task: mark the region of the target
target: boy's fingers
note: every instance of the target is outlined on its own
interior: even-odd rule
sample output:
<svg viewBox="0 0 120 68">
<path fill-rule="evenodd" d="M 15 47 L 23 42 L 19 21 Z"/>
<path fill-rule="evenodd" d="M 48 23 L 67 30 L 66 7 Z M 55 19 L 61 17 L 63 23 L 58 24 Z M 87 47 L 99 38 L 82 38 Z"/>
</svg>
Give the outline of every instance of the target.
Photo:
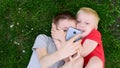
<svg viewBox="0 0 120 68">
<path fill-rule="evenodd" d="M 59 27 L 55 27 L 57 26 L 53 23 L 52 24 L 52 31 L 57 31 L 59 29 L 60 31 L 64 31 Z"/>
<path fill-rule="evenodd" d="M 78 49 L 77 54 L 79 58 L 80 56 L 80 51 Z"/>
<path fill-rule="evenodd" d="M 75 42 L 75 45 L 80 45 L 82 41 L 83 40 L 79 40 Z"/>
<path fill-rule="evenodd" d="M 72 57 L 71 56 L 69 57 L 70 61 L 72 61 Z"/>
<path fill-rule="evenodd" d="M 56 28 L 56 26 L 53 22 L 52 25 L 52 31 L 58 30 Z"/>
<path fill-rule="evenodd" d="M 78 49 L 78 55 L 80 55 L 80 51 Z"/>
<path fill-rule="evenodd" d="M 59 26 L 57 30 L 61 31 L 65 31 L 61 28 Z"/>
<path fill-rule="evenodd" d="M 73 42 L 81 36 L 81 34 L 78 34 L 76 35 L 69 40 L 72 42 Z"/>
<path fill-rule="evenodd" d="M 79 51 L 78 49 L 76 56 L 72 59 L 75 60 L 80 57 Z"/>
</svg>

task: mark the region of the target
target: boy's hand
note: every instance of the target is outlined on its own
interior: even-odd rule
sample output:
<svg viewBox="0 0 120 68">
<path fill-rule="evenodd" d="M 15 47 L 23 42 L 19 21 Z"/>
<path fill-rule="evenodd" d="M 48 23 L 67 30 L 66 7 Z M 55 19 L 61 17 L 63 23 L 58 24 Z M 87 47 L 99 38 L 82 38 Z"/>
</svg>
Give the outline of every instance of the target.
<svg viewBox="0 0 120 68">
<path fill-rule="evenodd" d="M 66 62 L 64 63 L 73 62 L 80 57 L 80 53 L 79 50 L 73 55 L 68 57 L 64 60 Z"/>
<path fill-rule="evenodd" d="M 61 28 L 57 29 L 56 25 L 53 23 L 52 24 L 51 34 L 53 38 L 59 40 L 60 42 L 64 42 L 65 40 L 65 36 L 66 34 Z"/>
<path fill-rule="evenodd" d="M 76 35 L 76 36 L 67 41 L 63 43 L 62 42 L 62 46 L 60 50 L 59 48 L 60 56 L 64 59 L 75 54 L 75 52 L 76 54 L 80 47 L 79 45 L 81 42 L 81 40 L 74 42 L 74 40 L 80 35 Z"/>
<path fill-rule="evenodd" d="M 76 54 L 67 58 L 67 60 L 63 66 L 62 68 L 83 68 L 81 63 L 82 63 L 84 62 L 79 59 L 81 58 L 82 59 L 81 55 L 80 57 L 79 49 Z"/>
<path fill-rule="evenodd" d="M 65 40 L 65 32 L 62 31 L 64 30 L 57 30 L 57 28 L 55 24 L 53 22 L 52 25 L 51 34 L 54 42 L 58 50 L 61 48 L 61 42 L 62 44 Z"/>
</svg>

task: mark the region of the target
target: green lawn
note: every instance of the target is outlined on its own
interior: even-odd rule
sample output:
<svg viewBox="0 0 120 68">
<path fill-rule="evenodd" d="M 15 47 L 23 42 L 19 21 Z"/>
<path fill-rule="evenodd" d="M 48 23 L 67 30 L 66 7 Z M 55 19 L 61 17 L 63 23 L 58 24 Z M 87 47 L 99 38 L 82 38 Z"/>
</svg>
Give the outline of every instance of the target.
<svg viewBox="0 0 120 68">
<path fill-rule="evenodd" d="M 0 0 L 0 68 L 26 68 L 28 63 L 31 56 L 32 51 L 31 49 L 33 45 L 35 39 L 38 34 L 46 34 L 50 36 L 50 32 L 51 24 L 52 19 L 55 14 L 62 11 L 71 11 L 74 15 L 78 11 L 80 7 L 87 6 L 85 7 L 90 7 L 96 10 L 100 16 L 101 20 L 100 19 L 99 29 L 102 34 L 103 43 L 105 52 L 106 62 L 106 68 L 119 68 L 120 66 L 120 23 L 120 0 L 113 0 L 115 1 L 109 0 L 104 1 L 100 0 L 62 0 L 64 1 L 60 0 Z"/>
</svg>

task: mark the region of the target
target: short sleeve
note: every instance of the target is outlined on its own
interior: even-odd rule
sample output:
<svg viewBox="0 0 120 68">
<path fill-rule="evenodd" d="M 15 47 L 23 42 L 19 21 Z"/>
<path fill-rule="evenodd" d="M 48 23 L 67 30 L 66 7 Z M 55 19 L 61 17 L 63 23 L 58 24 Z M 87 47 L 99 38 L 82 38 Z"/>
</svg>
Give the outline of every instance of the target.
<svg viewBox="0 0 120 68">
<path fill-rule="evenodd" d="M 48 37 L 46 35 L 42 34 L 40 36 L 39 34 L 35 40 L 33 47 L 33 49 L 36 48 L 47 48 L 48 44 Z"/>
<path fill-rule="evenodd" d="M 32 54 L 31 58 L 27 67 L 28 68 L 41 68 L 41 64 L 40 63 L 37 55 L 35 51 L 35 49 Z"/>
<path fill-rule="evenodd" d="M 43 34 L 39 35 L 38 35 L 35 40 L 32 50 L 33 50 L 33 52 L 28 65 L 27 68 L 41 68 L 41 65 L 36 52 L 35 49 L 38 48 L 47 48 L 47 43 L 48 45 L 47 41 L 48 43 L 48 36 L 47 36 Z"/>
<path fill-rule="evenodd" d="M 101 42 L 101 35 L 99 31 L 95 29 L 93 29 L 89 35 L 88 34 L 87 39 L 93 40 L 99 43 L 98 44 L 102 43 Z"/>
</svg>

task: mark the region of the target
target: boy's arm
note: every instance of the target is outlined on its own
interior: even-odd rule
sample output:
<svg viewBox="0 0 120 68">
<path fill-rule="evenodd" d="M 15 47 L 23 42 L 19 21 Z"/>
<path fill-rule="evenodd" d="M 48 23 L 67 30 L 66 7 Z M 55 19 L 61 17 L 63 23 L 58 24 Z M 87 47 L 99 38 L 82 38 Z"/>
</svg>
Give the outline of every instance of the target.
<svg viewBox="0 0 120 68">
<path fill-rule="evenodd" d="M 52 65 L 56 62 L 60 60 L 61 60 L 61 57 L 60 59 L 59 54 L 57 50 L 55 53 L 48 55 L 47 52 L 46 48 L 38 48 L 37 47 L 36 52 L 39 58 L 40 62 L 42 68 L 47 68 Z M 57 56 L 58 56 L 58 57 L 57 58 Z"/>
<path fill-rule="evenodd" d="M 98 43 L 96 41 L 88 39 L 86 39 L 82 46 L 80 48 L 80 52 L 81 56 L 86 57 L 88 55 L 97 47 Z"/>
</svg>

